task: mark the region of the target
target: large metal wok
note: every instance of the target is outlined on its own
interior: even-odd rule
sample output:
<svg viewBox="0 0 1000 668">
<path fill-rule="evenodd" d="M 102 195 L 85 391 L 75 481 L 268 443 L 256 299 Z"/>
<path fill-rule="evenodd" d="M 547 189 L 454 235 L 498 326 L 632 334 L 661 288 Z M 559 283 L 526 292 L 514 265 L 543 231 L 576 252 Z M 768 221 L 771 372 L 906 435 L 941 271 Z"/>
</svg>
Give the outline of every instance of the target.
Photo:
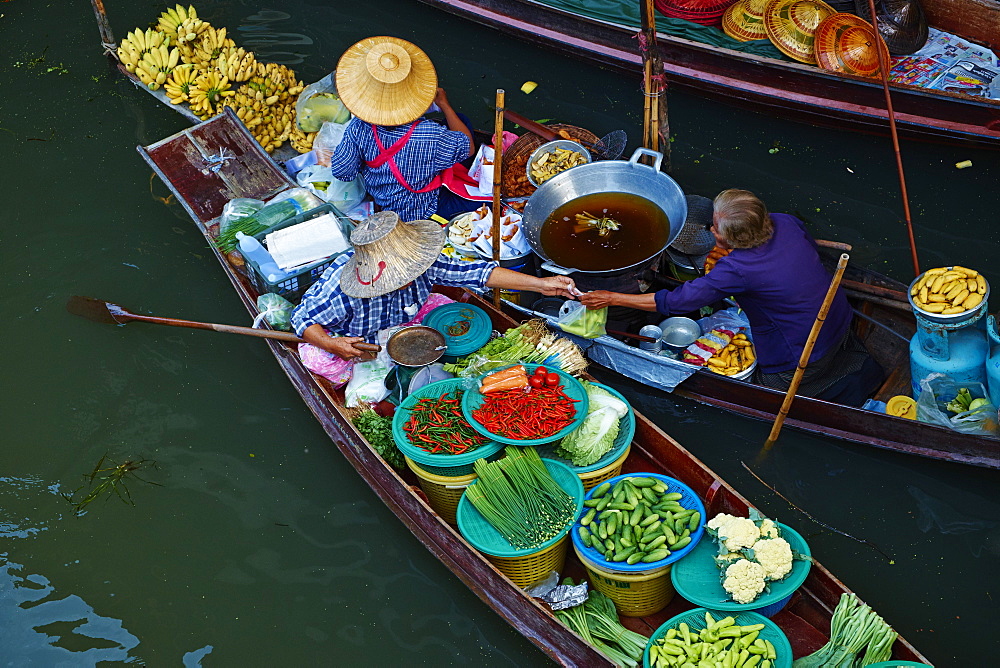
<svg viewBox="0 0 1000 668">
<path fill-rule="evenodd" d="M 675 181 L 660 170 L 663 154 L 644 148 L 638 148 L 629 160 L 599 161 L 569 169 L 544 182 L 530 197 L 523 212 L 522 229 L 534 253 L 544 260 L 542 268 L 557 274 L 583 273 L 594 275 L 614 275 L 647 263 L 656 257 L 677 238 L 687 217 L 687 206 L 684 193 Z M 624 266 L 602 271 L 586 271 L 557 265 L 545 253 L 540 240 L 542 226 L 556 209 L 570 201 L 583 196 L 607 192 L 620 192 L 639 196 L 651 201 L 663 210 L 670 223 L 666 241 L 660 248 L 650 249 L 650 254 L 643 260 Z M 638 161 L 643 154 L 654 158 L 654 166 L 644 165 Z"/>
</svg>

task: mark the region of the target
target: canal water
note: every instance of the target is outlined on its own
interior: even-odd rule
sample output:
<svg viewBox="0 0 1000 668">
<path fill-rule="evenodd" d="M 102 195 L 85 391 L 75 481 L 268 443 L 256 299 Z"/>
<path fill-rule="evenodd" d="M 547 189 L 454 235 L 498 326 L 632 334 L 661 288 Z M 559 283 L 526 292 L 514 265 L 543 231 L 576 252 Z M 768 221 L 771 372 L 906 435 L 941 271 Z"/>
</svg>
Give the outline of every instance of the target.
<svg viewBox="0 0 1000 668">
<path fill-rule="evenodd" d="M 0 151 L 5 163 L 0 179 L 3 342 L 3 447 L 0 451 L 0 666 L 186 665 L 544 665 L 549 661 L 428 554 L 342 459 L 259 340 L 138 324 L 113 329 L 67 315 L 65 298 L 79 293 L 107 299 L 141 313 L 245 325 L 248 317 L 190 220 L 134 150 L 183 129 L 186 121 L 109 72 L 88 2 L 0 2 Z M 742 468 L 756 456 L 769 426 L 661 394 L 607 374 L 644 411 L 766 513 L 805 533 L 816 556 L 939 666 L 987 666 L 996 649 L 1000 512 L 997 472 L 933 462 L 785 430 L 775 450 L 756 470 L 762 478 L 813 517 L 880 549 L 832 533 L 788 505 Z M 430 54 L 454 106 L 488 128 L 495 88 L 507 89 L 507 106 L 529 116 L 585 126 L 600 135 L 622 127 L 636 146 L 641 124 L 640 80 L 564 58 L 405 0 L 280 3 L 280 10 L 235 0 L 201 3 L 199 14 L 266 58 L 290 63 L 309 82 L 329 72 L 346 46 L 370 34 L 392 34 L 417 42 Z M 727 186 L 756 190 L 773 210 L 797 213 L 818 237 L 853 243 L 852 260 L 905 280 L 911 271 L 890 141 L 805 126 L 722 106 L 674 90 L 669 97 L 674 175 L 687 191 L 711 196 Z M 904 143 L 904 156 L 922 265 L 957 263 L 979 269 L 997 283 L 996 186 L 1000 170 L 995 153 Z M 68 499 L 93 470 L 127 464 L 140 467 L 114 489 L 134 506 L 107 494 L 76 511 Z M 107 1 L 116 37 L 155 20 L 160 4 Z M 540 85 L 529 97 L 518 90 L 529 78 Z"/>
</svg>

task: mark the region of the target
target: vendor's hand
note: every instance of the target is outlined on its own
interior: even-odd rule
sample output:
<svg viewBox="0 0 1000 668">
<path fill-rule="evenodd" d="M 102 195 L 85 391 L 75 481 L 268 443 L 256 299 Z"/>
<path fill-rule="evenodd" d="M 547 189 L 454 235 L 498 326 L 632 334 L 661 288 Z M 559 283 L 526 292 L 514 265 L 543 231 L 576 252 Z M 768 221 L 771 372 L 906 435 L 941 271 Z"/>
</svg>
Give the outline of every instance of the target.
<svg viewBox="0 0 1000 668">
<path fill-rule="evenodd" d="M 438 86 L 434 99 L 434 103 L 439 107 L 443 109 L 446 107 L 450 107 L 446 93 L 444 89 Z"/>
<path fill-rule="evenodd" d="M 542 294 L 549 296 L 561 296 L 569 298 L 575 298 L 581 294 L 572 279 L 566 276 L 554 276 L 541 279 L 542 285 L 539 291 Z"/>
<path fill-rule="evenodd" d="M 615 298 L 618 293 L 602 290 L 597 290 L 586 293 L 579 297 L 580 302 L 589 309 L 598 309 L 615 305 Z"/>
<path fill-rule="evenodd" d="M 354 343 L 361 343 L 365 340 L 360 337 L 331 337 L 325 342 L 324 349 L 346 361 L 357 360 L 372 359 L 373 355 L 367 351 L 361 350 L 355 347 Z"/>
</svg>

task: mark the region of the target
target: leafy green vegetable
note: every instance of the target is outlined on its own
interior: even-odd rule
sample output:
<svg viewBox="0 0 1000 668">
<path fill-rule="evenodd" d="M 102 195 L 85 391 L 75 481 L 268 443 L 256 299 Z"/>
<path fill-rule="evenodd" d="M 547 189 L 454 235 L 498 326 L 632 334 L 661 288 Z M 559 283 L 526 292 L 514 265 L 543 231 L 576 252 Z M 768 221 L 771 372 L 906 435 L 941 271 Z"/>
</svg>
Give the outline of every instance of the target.
<svg viewBox="0 0 1000 668">
<path fill-rule="evenodd" d="M 583 604 L 554 612 L 557 618 L 564 624 L 598 649 L 616 663 L 623 666 L 635 667 L 639 664 L 648 639 L 642 635 L 631 631 L 622 626 L 613 602 L 607 596 L 596 590 L 592 590 Z M 562 583 L 572 585 L 573 581 L 567 578 Z"/>
<path fill-rule="evenodd" d="M 570 460 L 577 466 L 588 466 L 594 464 L 610 451 L 619 432 L 621 418 L 627 414 L 628 406 L 618 398 L 601 388 L 589 382 L 583 382 L 588 394 L 589 404 L 588 413 L 581 426 L 562 439 L 555 450 L 557 454 Z"/>
<path fill-rule="evenodd" d="M 396 445 L 392 432 L 392 419 L 378 415 L 374 410 L 369 408 L 361 411 L 352 421 L 355 426 L 385 461 L 398 470 L 404 470 L 406 466 L 403 456 Z"/>
</svg>

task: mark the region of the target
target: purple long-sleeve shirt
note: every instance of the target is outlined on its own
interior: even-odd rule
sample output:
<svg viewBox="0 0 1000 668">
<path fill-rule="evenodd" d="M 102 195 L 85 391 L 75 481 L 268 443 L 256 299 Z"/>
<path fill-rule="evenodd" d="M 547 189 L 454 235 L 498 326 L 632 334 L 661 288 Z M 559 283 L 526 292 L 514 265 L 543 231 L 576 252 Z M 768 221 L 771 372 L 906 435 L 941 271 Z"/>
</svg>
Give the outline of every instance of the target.
<svg viewBox="0 0 1000 668">
<path fill-rule="evenodd" d="M 675 290 L 661 290 L 655 294 L 657 309 L 663 315 L 691 312 L 728 296 L 734 296 L 748 317 L 761 370 L 766 373 L 777 373 L 795 368 L 830 283 L 832 275 L 821 265 L 817 247 L 800 220 L 789 214 L 771 214 L 774 231 L 772 238 L 761 246 L 749 249 L 736 249 L 718 261 L 709 274 L 688 282 Z M 811 361 L 822 357 L 841 341 L 851 323 L 851 309 L 842 290 L 838 290 L 811 355 Z"/>
</svg>

